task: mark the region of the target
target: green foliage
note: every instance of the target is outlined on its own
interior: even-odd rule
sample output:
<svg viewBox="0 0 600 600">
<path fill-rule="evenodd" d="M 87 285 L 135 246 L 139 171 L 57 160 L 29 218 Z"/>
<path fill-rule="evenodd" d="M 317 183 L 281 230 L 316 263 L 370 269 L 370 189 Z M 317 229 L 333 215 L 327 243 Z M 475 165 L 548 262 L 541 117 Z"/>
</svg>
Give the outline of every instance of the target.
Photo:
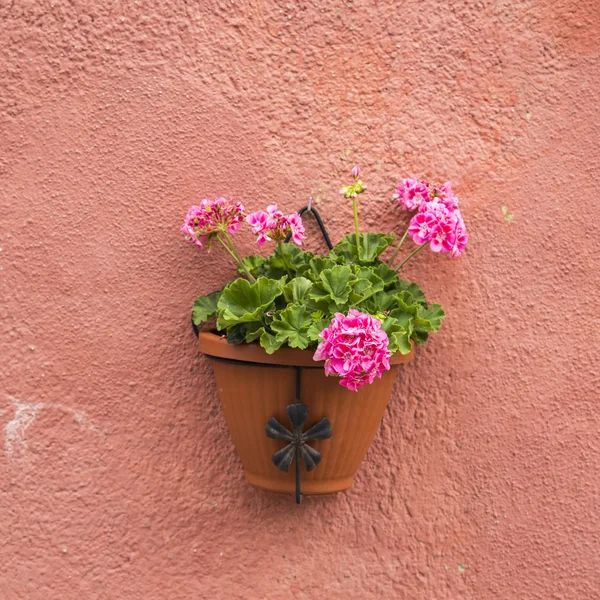
<svg viewBox="0 0 600 600">
<path fill-rule="evenodd" d="M 320 341 L 320 334 L 330 323 L 336 312 L 346 313 L 352 307 L 381 319 L 383 329 L 388 334 L 390 352 L 410 353 L 413 343 L 423 343 L 431 332 L 439 331 L 444 312 L 439 304 L 428 305 L 424 293 L 418 285 L 398 278 L 398 274 L 379 258 L 393 240 L 394 236 L 372 233 L 360 235 L 360 260 L 353 234 L 342 239 L 329 254 L 320 256 L 304 251 L 292 244 L 285 244 L 268 257 L 248 256 L 243 263 L 258 280 L 253 284 L 241 277 L 226 285 L 222 291 L 199 297 L 194 305 L 193 318 L 196 324 L 215 316 L 217 329 L 225 332 L 229 343 L 259 343 L 267 353 L 273 353 L 282 346 L 314 349 Z"/>
<path fill-rule="evenodd" d="M 355 235 L 351 234 L 344 237 L 332 250 L 332 256 L 342 256 L 348 261 L 363 264 L 371 264 L 379 259 L 378 258 L 395 239 L 396 236 L 377 233 L 368 233 L 359 235 L 360 253 L 360 258 L 358 257 Z"/>
<path fill-rule="evenodd" d="M 264 277 L 260 277 L 254 284 L 250 284 L 246 279 L 239 278 L 227 285 L 219 298 L 217 305 L 218 312 L 217 317 L 217 326 L 219 330 L 241 323 L 263 322 L 265 315 L 272 307 L 274 300 L 283 293 L 283 286 L 281 282 Z"/>
<path fill-rule="evenodd" d="M 255 255 L 250 255 L 243 259 L 242 258 L 242 262 L 247 269 L 252 274 L 256 276 L 260 268 L 266 260 L 263 257 Z M 237 268 L 238 272 L 242 274 L 244 273 L 243 269 L 240 267 Z"/>
<path fill-rule="evenodd" d="M 312 281 L 302 276 L 291 280 L 291 281 L 284 286 L 283 292 L 286 302 L 293 303 L 301 302 L 305 298 L 312 287 Z"/>
<path fill-rule="evenodd" d="M 216 315 L 217 311 L 217 304 L 222 292 L 218 291 L 213 293 L 198 297 L 193 306 L 192 313 L 192 317 L 194 324 L 199 325 L 203 322 Z"/>
<path fill-rule="evenodd" d="M 308 330 L 312 322 L 312 317 L 306 312 L 306 307 L 300 304 L 290 304 L 285 310 L 281 311 L 276 315 L 271 324 L 271 329 L 276 332 L 276 338 L 277 342 L 285 343 L 292 348 L 299 348 L 304 349 L 308 347 L 309 343 Z"/>
</svg>

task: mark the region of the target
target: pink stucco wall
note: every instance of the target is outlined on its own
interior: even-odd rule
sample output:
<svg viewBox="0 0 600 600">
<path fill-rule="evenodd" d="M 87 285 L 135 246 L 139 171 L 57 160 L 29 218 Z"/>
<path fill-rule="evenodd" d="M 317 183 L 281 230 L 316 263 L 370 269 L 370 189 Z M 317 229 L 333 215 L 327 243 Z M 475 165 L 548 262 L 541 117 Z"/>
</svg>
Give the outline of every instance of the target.
<svg viewBox="0 0 600 600">
<path fill-rule="evenodd" d="M 0 599 L 5 600 L 377 599 L 476 600 L 592 599 L 600 591 L 599 320 L 598 212 L 600 76 L 598 31 L 600 4 L 594 0 L 233 1 L 183 2 L 174 1 L 4 0 L 0 4 L 0 374 Z M 369 190 L 361 205 L 364 228 L 400 231 L 400 215 L 389 199 L 399 176 L 414 174 L 456 181 L 471 235 L 469 252 L 458 262 L 421 253 L 407 272 L 449 313 L 442 329 L 398 378 L 388 412 L 352 490 L 336 497 L 308 499 L 298 508 L 291 499 L 254 490 L 245 483 L 222 416 L 209 363 L 196 352 L 188 311 L 195 296 L 215 289 L 235 273 L 217 250 L 210 258 L 182 242 L 177 229 L 188 205 L 204 196 L 233 195 L 253 210 L 275 200 L 291 211 L 313 194 L 335 238 L 351 227 L 351 216 L 336 190 L 354 162 L 361 165 Z M 321 247 L 312 223 L 310 249 Z M 249 236 L 239 236 L 245 252 L 253 250 Z"/>
</svg>

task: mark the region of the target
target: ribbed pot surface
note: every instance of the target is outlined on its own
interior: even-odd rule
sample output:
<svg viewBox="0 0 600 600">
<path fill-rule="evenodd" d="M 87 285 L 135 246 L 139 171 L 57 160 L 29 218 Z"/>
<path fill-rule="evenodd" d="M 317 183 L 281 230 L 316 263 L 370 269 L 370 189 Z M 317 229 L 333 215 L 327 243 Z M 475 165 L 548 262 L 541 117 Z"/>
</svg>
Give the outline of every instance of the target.
<svg viewBox="0 0 600 600">
<path fill-rule="evenodd" d="M 305 429 L 309 428 L 325 416 L 330 420 L 333 433 L 331 439 L 309 442 L 323 456 L 320 464 L 309 473 L 302 464 L 302 494 L 330 494 L 348 489 L 377 431 L 389 399 L 398 365 L 411 359 L 413 355 L 394 355 L 391 368 L 372 384 L 363 386 L 358 392 L 350 391 L 339 385 L 339 379 L 325 376 L 321 363 L 312 361 L 313 350 L 283 349 L 269 356 L 258 345 L 232 345 L 208 330 L 202 330 L 199 336 L 199 349 L 212 357 L 218 392 L 232 440 L 241 459 L 247 480 L 253 485 L 274 492 L 295 493 L 295 476 L 293 466 L 287 474 L 275 467 L 271 459 L 272 455 L 285 446 L 285 442 L 268 438 L 265 431 L 267 421 L 271 416 L 290 429 L 285 406 L 295 402 L 295 366 L 301 366 L 301 402 L 310 407 Z M 234 360 L 247 362 L 226 362 Z"/>
</svg>

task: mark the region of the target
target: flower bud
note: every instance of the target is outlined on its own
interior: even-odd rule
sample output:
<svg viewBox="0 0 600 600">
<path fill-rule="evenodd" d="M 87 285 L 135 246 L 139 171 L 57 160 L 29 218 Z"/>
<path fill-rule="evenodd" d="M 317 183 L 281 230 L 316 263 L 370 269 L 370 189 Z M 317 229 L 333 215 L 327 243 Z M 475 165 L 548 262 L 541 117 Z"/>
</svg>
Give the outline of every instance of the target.
<svg viewBox="0 0 600 600">
<path fill-rule="evenodd" d="M 354 178 L 357 178 L 360 174 L 360 169 L 358 166 L 354 166 L 352 169 L 351 173 Z"/>
</svg>

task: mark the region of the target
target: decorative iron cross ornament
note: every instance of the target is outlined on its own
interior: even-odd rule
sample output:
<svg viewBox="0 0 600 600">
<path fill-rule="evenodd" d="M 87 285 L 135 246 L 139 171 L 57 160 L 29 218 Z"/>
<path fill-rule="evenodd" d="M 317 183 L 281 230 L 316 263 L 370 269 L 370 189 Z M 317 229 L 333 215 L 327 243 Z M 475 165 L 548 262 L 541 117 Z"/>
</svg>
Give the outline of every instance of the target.
<svg viewBox="0 0 600 600">
<path fill-rule="evenodd" d="M 306 443 L 310 441 L 327 439 L 332 436 L 332 429 L 329 419 L 323 418 L 306 432 L 303 431 L 309 409 L 307 405 L 297 402 L 286 407 L 287 414 L 292 427 L 292 432 L 283 426 L 273 417 L 269 418 L 266 428 L 266 435 L 270 438 L 288 441 L 290 443 L 272 456 L 273 464 L 282 471 L 288 472 L 295 455 L 296 461 L 296 501 L 299 505 L 301 500 L 300 483 L 300 457 L 302 457 L 307 471 L 311 471 L 321 462 L 321 454 Z"/>
</svg>

